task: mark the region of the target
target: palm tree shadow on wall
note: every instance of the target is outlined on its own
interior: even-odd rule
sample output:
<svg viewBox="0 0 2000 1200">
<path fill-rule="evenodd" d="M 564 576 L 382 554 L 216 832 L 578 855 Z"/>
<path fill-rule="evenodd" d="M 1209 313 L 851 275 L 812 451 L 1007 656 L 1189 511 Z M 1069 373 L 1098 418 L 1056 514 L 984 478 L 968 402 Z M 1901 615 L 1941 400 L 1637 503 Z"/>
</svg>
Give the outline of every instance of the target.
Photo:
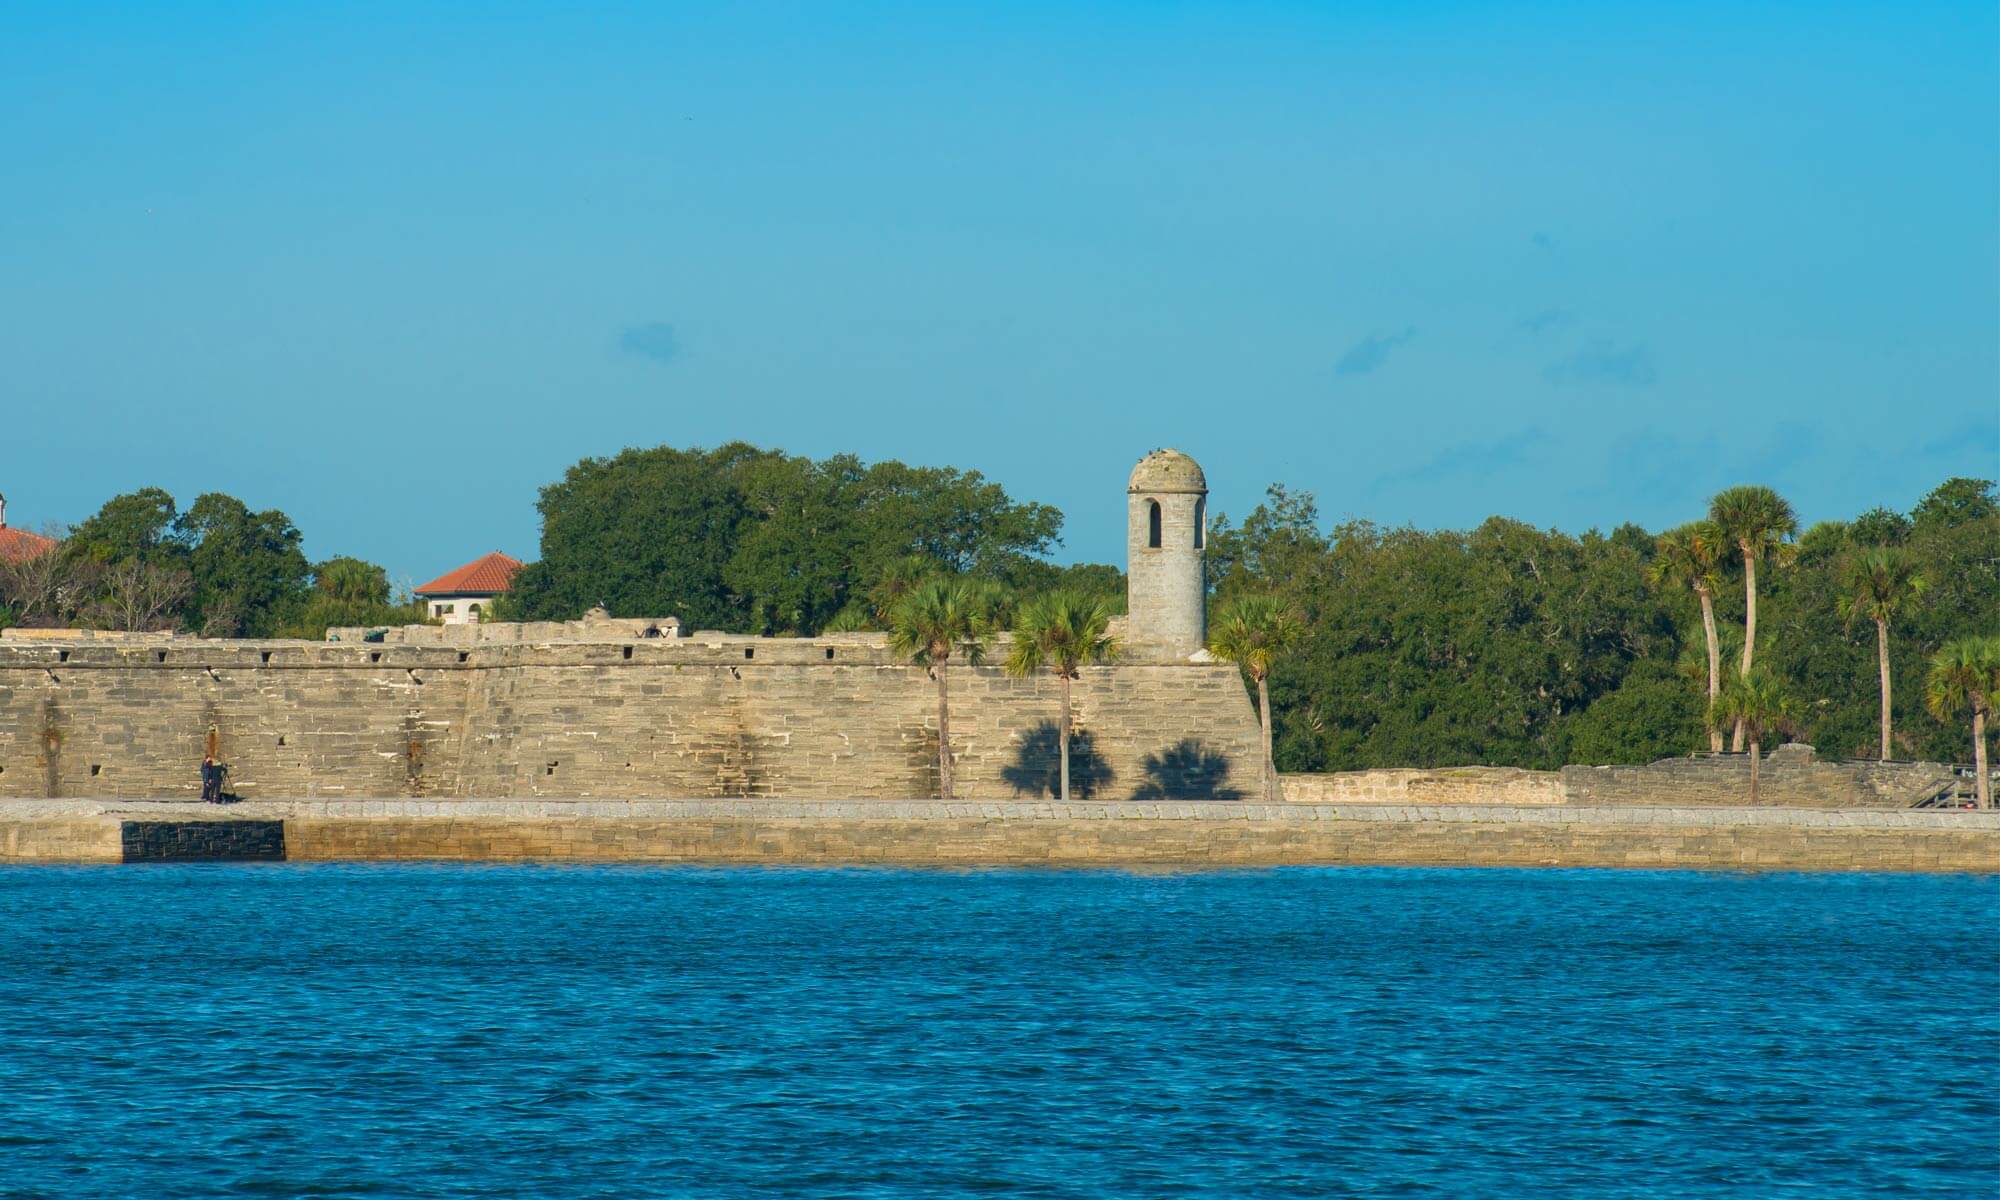
<svg viewBox="0 0 2000 1200">
<path fill-rule="evenodd" d="M 1059 731 L 1057 721 L 1042 721 L 1023 735 L 1014 760 L 1002 769 L 1002 778 L 1018 795 L 1058 796 L 1060 787 Z M 1071 791 L 1074 799 L 1090 799 L 1093 793 L 1112 782 L 1113 771 L 1095 748 L 1088 730 L 1073 729 L 1070 741 Z"/>
<path fill-rule="evenodd" d="M 1241 800 L 1245 794 L 1240 789 L 1224 786 L 1232 767 L 1228 757 L 1197 739 L 1187 738 L 1162 751 L 1146 755 L 1142 765 L 1148 779 L 1131 797 L 1139 801 L 1176 800 Z"/>
</svg>

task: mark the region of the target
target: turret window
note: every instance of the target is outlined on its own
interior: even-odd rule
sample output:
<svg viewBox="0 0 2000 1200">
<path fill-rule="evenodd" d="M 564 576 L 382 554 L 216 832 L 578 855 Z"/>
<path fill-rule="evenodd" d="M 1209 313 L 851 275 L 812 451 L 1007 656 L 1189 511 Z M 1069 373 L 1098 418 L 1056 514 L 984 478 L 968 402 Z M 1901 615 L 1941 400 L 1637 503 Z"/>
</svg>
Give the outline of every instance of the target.
<svg viewBox="0 0 2000 1200">
<path fill-rule="evenodd" d="M 1199 497 L 1196 502 L 1194 513 L 1194 523 L 1193 544 L 1195 549 L 1199 550 L 1204 548 L 1205 514 L 1205 497 Z"/>
<path fill-rule="evenodd" d="M 1161 507 L 1158 501 L 1149 501 L 1149 533 L 1148 544 L 1149 548 L 1160 548 L 1162 544 L 1162 514 Z"/>
</svg>

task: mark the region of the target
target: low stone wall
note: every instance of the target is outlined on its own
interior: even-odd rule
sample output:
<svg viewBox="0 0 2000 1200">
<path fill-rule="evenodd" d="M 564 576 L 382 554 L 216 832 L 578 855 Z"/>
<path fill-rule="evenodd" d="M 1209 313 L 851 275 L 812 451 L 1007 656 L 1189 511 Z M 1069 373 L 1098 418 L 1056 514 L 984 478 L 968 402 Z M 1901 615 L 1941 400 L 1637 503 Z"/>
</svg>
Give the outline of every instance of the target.
<svg viewBox="0 0 2000 1200">
<path fill-rule="evenodd" d="M 122 820 L 104 815 L 76 815 L 58 811 L 45 814 L 31 812 L 0 815 L 0 865 L 117 863 L 123 861 Z"/>
<path fill-rule="evenodd" d="M 1558 805 L 1567 801 L 1560 774 L 1513 768 L 1465 767 L 1432 769 L 1386 769 L 1320 774 L 1285 774 L 1280 777 L 1283 797 L 1287 802 L 1314 803 Z"/>
<path fill-rule="evenodd" d="M 1756 803 L 1762 806 L 1818 808 L 1909 808 L 1954 785 L 1952 769 L 1941 764 L 1916 762 L 1817 761 L 1810 747 L 1788 745 L 1771 752 L 1760 764 Z M 1750 761 L 1747 754 L 1661 760 L 1644 766 L 1565 767 L 1560 774 L 1567 804 L 1740 805 L 1750 804 Z"/>
<path fill-rule="evenodd" d="M 1283 798 L 1292 802 L 1511 805 L 1634 806 L 1742 806 L 1750 804 L 1750 757 L 1741 754 L 1667 759 L 1640 766 L 1569 766 L 1558 772 L 1486 767 L 1378 770 L 1281 776 Z M 1759 767 L 1758 806 L 1833 809 L 1906 809 L 1953 787 L 1953 770 L 1943 764 L 1915 762 L 1819 761 L 1809 746 L 1786 745 L 1767 755 Z"/>
<path fill-rule="evenodd" d="M 120 831 L 133 823 L 281 821 L 283 854 L 293 861 L 457 860 L 868 865 L 1033 865 L 1208 868 L 1322 864 L 2000 872 L 2000 812 L 1835 812 L 1781 809 L 1147 803 L 411 800 L 255 801 L 220 809 L 185 803 L 38 800 L 0 801 L 0 862 L 115 862 L 123 860 Z"/>
</svg>

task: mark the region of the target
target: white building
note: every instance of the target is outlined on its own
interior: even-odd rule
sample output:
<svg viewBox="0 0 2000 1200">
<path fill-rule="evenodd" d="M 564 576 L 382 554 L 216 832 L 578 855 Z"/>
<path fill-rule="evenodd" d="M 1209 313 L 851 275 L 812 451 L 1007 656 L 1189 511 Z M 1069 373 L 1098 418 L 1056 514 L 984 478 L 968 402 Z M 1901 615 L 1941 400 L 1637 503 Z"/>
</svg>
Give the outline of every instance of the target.
<svg viewBox="0 0 2000 1200">
<path fill-rule="evenodd" d="M 449 624 L 478 623 L 482 612 L 494 598 L 508 590 L 514 577 L 524 564 L 497 550 L 415 589 L 413 593 L 424 602 L 428 617 Z"/>
</svg>

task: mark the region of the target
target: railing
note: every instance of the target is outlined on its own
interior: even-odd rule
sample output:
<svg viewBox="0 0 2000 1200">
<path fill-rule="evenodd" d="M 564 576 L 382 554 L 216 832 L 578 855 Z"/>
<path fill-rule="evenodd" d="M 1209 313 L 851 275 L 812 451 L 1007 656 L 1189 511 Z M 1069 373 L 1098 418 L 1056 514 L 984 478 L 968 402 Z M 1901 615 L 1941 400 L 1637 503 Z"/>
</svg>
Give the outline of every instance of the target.
<svg viewBox="0 0 2000 1200">
<path fill-rule="evenodd" d="M 1951 809 L 1968 809 L 1977 807 L 1976 769 L 1971 766 L 1953 766 L 1951 778 L 1914 803 L 1912 808 Z"/>
</svg>

